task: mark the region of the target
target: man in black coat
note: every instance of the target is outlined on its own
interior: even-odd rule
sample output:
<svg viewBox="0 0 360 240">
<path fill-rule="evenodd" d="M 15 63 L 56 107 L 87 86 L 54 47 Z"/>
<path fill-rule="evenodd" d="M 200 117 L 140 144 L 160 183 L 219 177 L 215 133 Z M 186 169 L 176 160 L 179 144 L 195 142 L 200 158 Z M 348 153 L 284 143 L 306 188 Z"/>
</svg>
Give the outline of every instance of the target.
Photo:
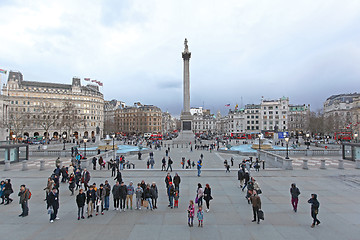
<svg viewBox="0 0 360 240">
<path fill-rule="evenodd" d="M 120 189 L 119 187 L 120 203 L 120 213 L 123 210 L 125 213 L 125 205 L 127 193 L 127 186 L 123 183 L 125 182 L 121 182 Z"/>
<path fill-rule="evenodd" d="M 318 213 L 320 204 L 318 200 L 317 199 L 317 194 L 311 194 L 311 198 L 307 202 L 311 204 L 311 215 L 313 219 L 313 224 L 312 222 L 311 228 L 314 228 L 316 223 L 317 226 L 318 224 L 319 226 L 320 222 L 317 218 Z"/>
<path fill-rule="evenodd" d="M 119 210 L 120 193 L 120 183 L 117 181 L 115 185 L 113 186 L 112 191 L 113 198 L 114 204 L 114 210 Z"/>
<path fill-rule="evenodd" d="M 173 162 L 171 158 L 169 156 L 168 160 L 168 164 L 166 172 L 167 171 L 169 170 L 169 167 L 171 172 L 172 172 L 172 166 Z"/>
<path fill-rule="evenodd" d="M 83 218 L 84 220 L 83 211 L 84 213 L 84 208 L 86 200 L 86 195 L 83 191 L 83 189 L 79 189 L 79 193 L 76 198 L 76 202 L 78 207 L 78 220 L 80 220 L 80 216 L 82 220 Z M 81 212 L 81 215 L 80 214 Z"/>
<path fill-rule="evenodd" d="M 51 192 L 48 194 L 47 201 L 47 208 L 50 212 L 50 222 L 53 223 L 55 219 L 58 220 L 60 219 L 57 216 L 59 205 L 59 199 L 58 192 L 56 188 L 53 188 Z"/>
<path fill-rule="evenodd" d="M 97 198 L 96 192 L 93 187 L 93 185 L 91 185 L 90 184 L 89 189 L 87 192 L 86 200 L 88 205 L 88 209 L 87 214 L 88 212 L 88 218 L 92 217 L 92 214 L 94 210 L 94 206 L 96 202 L 96 198 Z"/>
<path fill-rule="evenodd" d="M 113 179 L 119 182 L 120 184 L 122 181 L 122 175 L 119 169 L 117 170 L 117 174 L 115 178 Z"/>
<path fill-rule="evenodd" d="M 175 185 L 175 190 L 178 190 L 179 192 L 179 187 L 181 180 L 180 175 L 179 177 L 178 173 L 176 173 L 173 179 L 174 187 Z"/>
</svg>

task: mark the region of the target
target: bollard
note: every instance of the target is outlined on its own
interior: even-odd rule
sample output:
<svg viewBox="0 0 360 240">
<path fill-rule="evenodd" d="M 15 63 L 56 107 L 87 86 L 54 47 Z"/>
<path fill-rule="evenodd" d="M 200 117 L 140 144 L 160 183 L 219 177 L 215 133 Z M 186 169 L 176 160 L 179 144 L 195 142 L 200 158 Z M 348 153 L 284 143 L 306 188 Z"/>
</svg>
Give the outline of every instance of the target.
<svg viewBox="0 0 360 240">
<path fill-rule="evenodd" d="M 360 159 L 356 159 L 355 161 L 356 163 L 355 167 L 356 169 L 360 169 Z"/>
<path fill-rule="evenodd" d="M 338 165 L 338 169 L 344 169 L 344 166 L 343 159 L 340 159 Z"/>
<path fill-rule="evenodd" d="M 308 160 L 307 159 L 303 159 L 303 167 L 302 168 L 306 170 L 308 170 Z"/>
<path fill-rule="evenodd" d="M 22 163 L 22 171 L 24 171 L 28 170 L 27 160 L 23 160 Z"/>
<path fill-rule="evenodd" d="M 40 160 L 40 171 L 46 170 L 45 169 L 45 160 Z"/>
<path fill-rule="evenodd" d="M 321 160 L 321 164 L 320 169 L 326 169 L 325 160 Z"/>
<path fill-rule="evenodd" d="M 81 159 L 80 161 L 80 165 L 82 169 L 87 168 L 87 162 L 88 164 L 87 159 Z"/>
<path fill-rule="evenodd" d="M 286 170 L 293 170 L 292 161 L 291 159 L 284 159 L 283 162 L 283 169 Z"/>
<path fill-rule="evenodd" d="M 10 161 L 8 160 L 5 161 L 5 166 L 4 171 L 9 171 L 10 169 Z"/>
</svg>

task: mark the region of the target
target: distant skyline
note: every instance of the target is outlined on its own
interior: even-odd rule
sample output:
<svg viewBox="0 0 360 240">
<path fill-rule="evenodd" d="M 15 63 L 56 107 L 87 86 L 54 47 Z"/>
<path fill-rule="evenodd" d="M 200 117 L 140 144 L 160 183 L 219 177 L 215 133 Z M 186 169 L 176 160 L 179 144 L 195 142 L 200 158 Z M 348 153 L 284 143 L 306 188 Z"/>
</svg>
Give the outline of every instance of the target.
<svg viewBox="0 0 360 240">
<path fill-rule="evenodd" d="M 106 100 L 117 99 L 125 102 L 129 105 L 139 101 L 144 104 L 152 104 L 179 117 L 182 107 L 182 84 L 183 62 L 181 56 L 184 47 L 183 42 L 186 36 L 192 56 L 190 62 L 191 108 L 203 106 L 215 113 L 220 110 L 223 115 L 229 110 L 225 105 L 260 103 L 262 95 L 266 99 L 276 99 L 289 96 L 291 104 L 311 104 L 311 110 L 318 110 L 329 96 L 337 94 L 359 92 L 360 64 L 360 1 L 319 0 L 313 1 L 260 0 L 194 1 L 149 0 L 145 1 L 115 0 L 99 1 L 71 0 L 45 2 L 38 0 L 3 0 L 0 6 L 1 51 L 0 68 L 22 72 L 25 80 L 64 83 L 69 84 L 74 76 L 99 80 L 104 83 L 102 90 Z M 2 84 L 6 78 L 1 75 Z"/>
</svg>

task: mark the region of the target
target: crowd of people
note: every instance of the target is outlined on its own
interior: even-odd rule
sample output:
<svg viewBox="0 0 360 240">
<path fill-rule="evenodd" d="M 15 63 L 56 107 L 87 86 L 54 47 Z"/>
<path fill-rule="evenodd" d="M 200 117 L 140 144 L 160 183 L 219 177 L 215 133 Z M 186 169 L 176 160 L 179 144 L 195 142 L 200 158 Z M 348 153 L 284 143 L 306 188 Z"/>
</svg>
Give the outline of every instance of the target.
<svg viewBox="0 0 360 240">
<path fill-rule="evenodd" d="M 60 186 L 68 184 L 68 188 L 71 196 L 75 195 L 75 191 L 78 191 L 74 199 L 78 208 L 77 215 L 77 219 L 79 220 L 103 214 L 110 209 L 110 200 L 112 195 L 114 211 L 123 212 L 130 210 L 140 210 L 144 208 L 152 211 L 158 208 L 159 191 L 155 182 L 147 183 L 143 180 L 134 184 L 131 180 L 126 183 L 123 180 L 121 171 L 126 165 L 125 156 L 120 156 L 113 161 L 112 158 L 107 164 L 107 169 L 111 171 L 111 177 L 114 177 L 115 183 L 111 186 L 108 180 L 103 182 L 98 185 L 95 183 L 90 184 L 91 180 L 91 174 L 86 168 L 82 169 L 76 164 L 70 164 L 68 167 L 60 166 L 57 161 L 57 166 L 49 178 L 44 189 L 45 193 L 45 200 L 51 223 L 59 219 L 58 214 L 59 204 Z M 250 159 L 245 159 L 240 163 L 237 177 L 240 182 L 239 187 L 245 193 L 244 197 L 252 208 L 253 212 L 253 222 L 260 223 L 260 220 L 264 220 L 264 214 L 262 210 L 261 198 L 262 190 L 259 184 L 251 173 L 252 170 L 259 171 L 260 167 L 260 162 L 257 158 L 254 162 L 251 157 Z M 197 217 L 199 227 L 203 227 L 204 219 L 204 212 L 210 212 L 210 203 L 213 198 L 211 189 L 209 184 L 205 184 L 205 188 L 199 182 L 196 189 L 195 198 L 190 200 L 187 210 L 189 227 L 193 227 L 194 218 Z M 181 178 L 177 172 L 174 176 L 171 176 L 173 161 L 170 155 L 170 148 L 167 148 L 161 162 L 162 166 L 161 171 L 166 171 L 167 173 L 164 180 L 166 189 L 166 194 L 169 202 L 168 206 L 170 209 L 179 208 L 181 195 L 180 190 Z M 18 194 L 22 212 L 19 216 L 22 217 L 28 216 L 29 212 L 28 202 L 31 197 L 31 192 L 25 185 L 21 185 Z M 9 196 L 14 192 L 9 178 L 0 183 L 0 196 L 2 200 L 1 204 L 9 205 L 14 200 Z M 317 217 L 320 205 L 316 194 L 312 194 L 308 202 L 311 206 L 311 215 L 313 219 L 312 227 L 321 224 Z M 201 175 L 201 170 L 203 163 L 204 155 L 201 153 L 200 157 L 196 164 L 192 160 L 181 157 L 181 168 L 193 168 L 196 166 L 199 178 Z M 291 202 L 294 212 L 297 212 L 300 191 L 294 182 L 290 187 Z M 98 170 L 106 169 L 106 162 L 101 158 L 92 158 L 93 170 Z M 153 152 L 150 152 L 146 167 L 151 168 L 155 165 Z M 230 167 L 234 167 L 234 159 L 230 158 L 230 164 L 226 159 L 224 162 L 226 172 L 230 172 Z"/>
</svg>

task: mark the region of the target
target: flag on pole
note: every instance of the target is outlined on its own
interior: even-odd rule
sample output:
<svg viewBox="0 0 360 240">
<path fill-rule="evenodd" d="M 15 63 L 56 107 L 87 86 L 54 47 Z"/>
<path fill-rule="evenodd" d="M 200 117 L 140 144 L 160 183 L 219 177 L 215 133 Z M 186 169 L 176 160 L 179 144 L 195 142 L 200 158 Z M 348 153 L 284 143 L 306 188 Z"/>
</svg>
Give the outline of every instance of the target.
<svg viewBox="0 0 360 240">
<path fill-rule="evenodd" d="M 230 107 L 230 104 L 227 104 L 224 106 L 229 107 Z"/>
<path fill-rule="evenodd" d="M 97 80 L 91 80 L 91 82 L 97 82 Z"/>
<path fill-rule="evenodd" d="M 103 83 L 99 81 L 98 84 L 99 86 L 103 86 Z"/>
<path fill-rule="evenodd" d="M 0 73 L 5 74 L 7 74 L 7 71 L 2 69 L 0 69 Z"/>
<path fill-rule="evenodd" d="M 84 78 L 85 81 L 90 81 L 90 78 Z"/>
</svg>

